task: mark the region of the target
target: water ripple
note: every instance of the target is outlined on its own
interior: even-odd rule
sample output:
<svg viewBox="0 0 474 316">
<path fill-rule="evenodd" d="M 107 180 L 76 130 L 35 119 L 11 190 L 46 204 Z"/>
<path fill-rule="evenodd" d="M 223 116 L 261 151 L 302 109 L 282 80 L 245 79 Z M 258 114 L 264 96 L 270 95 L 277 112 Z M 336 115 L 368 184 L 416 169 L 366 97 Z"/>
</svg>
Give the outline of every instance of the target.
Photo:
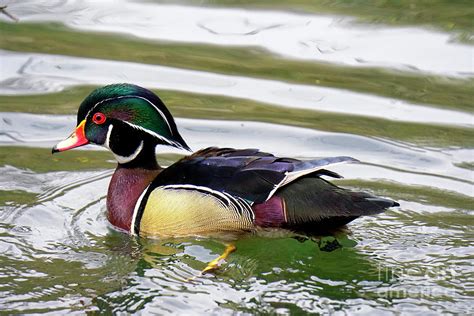
<svg viewBox="0 0 474 316">
<path fill-rule="evenodd" d="M 25 94 L 51 92 L 67 87 L 88 84 L 101 85 L 119 82 L 130 82 L 150 88 L 156 88 L 226 96 L 247 99 L 281 106 L 372 117 L 399 121 L 418 122 L 422 116 L 424 123 L 431 123 L 473 127 L 474 116 L 469 113 L 411 104 L 403 101 L 358 93 L 338 89 L 286 83 L 278 81 L 225 75 L 160 66 L 135 63 L 53 55 L 25 53 L 14 53 L 0 50 L 2 72 L 0 74 L 0 94 Z"/>
<path fill-rule="evenodd" d="M 324 132 L 310 129 L 265 123 L 230 121 L 183 119 L 178 118 L 177 123 L 183 136 L 196 149 L 212 146 L 243 148 L 257 148 L 283 156 L 310 158 L 325 156 L 352 155 L 366 164 L 346 166 L 337 166 L 333 169 L 349 178 L 370 179 L 386 179 L 406 184 L 419 185 L 449 190 L 470 196 L 473 188 L 471 174 L 464 169 L 456 166 L 453 162 L 457 159 L 457 151 L 423 148 L 395 142 L 348 134 Z M 0 145 L 23 144 L 21 145 L 51 147 L 58 141 L 68 135 L 75 125 L 74 116 L 56 115 L 43 115 L 0 112 L 0 117 L 9 120 L 8 133 L 16 135 L 16 142 L 0 139 Z M 159 146 L 158 152 L 175 152 L 170 148 Z M 474 151 L 465 149 L 464 155 L 469 156 Z M 30 184 L 16 188 L 22 190 L 26 187 L 35 188 Z M 12 175 L 7 172 L 4 179 L 9 179 Z M 45 191 L 43 187 L 32 192 Z M 12 168 L 11 172 L 23 173 Z M 0 131 L 2 127 L 2 120 L 0 120 Z M 62 197 L 55 200 L 62 201 Z M 47 195 L 53 194 L 48 191 Z"/>
<path fill-rule="evenodd" d="M 135 1 L 67 1 L 52 4 L 48 1 L 34 1 L 30 0 L 16 3 L 8 7 L 11 12 L 25 21 L 50 21 L 61 22 L 73 28 L 90 31 L 117 32 L 150 39 L 223 45 L 260 46 L 272 52 L 294 58 L 316 60 L 355 66 L 378 66 L 412 71 L 417 70 L 451 76 L 473 76 L 472 60 L 473 46 L 452 42 L 449 34 L 411 27 L 373 27 L 369 25 L 356 24 L 349 18 L 272 11 L 232 9 L 168 5 Z"/>
</svg>

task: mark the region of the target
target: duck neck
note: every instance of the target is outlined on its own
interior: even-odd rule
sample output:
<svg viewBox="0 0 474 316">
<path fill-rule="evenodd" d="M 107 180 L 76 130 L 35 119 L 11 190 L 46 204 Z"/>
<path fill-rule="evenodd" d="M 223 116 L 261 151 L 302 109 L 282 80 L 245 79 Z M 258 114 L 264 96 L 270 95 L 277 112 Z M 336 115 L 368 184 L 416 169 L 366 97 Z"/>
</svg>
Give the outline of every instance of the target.
<svg viewBox="0 0 474 316">
<path fill-rule="evenodd" d="M 139 155 L 135 160 L 125 164 L 118 164 L 109 185 L 107 197 L 107 203 L 108 219 L 112 225 L 129 232 L 131 227 L 135 206 L 140 196 L 146 188 L 156 177 L 163 169 L 158 165 L 153 149 L 153 154 L 148 157 L 142 157 L 145 155 Z"/>
</svg>

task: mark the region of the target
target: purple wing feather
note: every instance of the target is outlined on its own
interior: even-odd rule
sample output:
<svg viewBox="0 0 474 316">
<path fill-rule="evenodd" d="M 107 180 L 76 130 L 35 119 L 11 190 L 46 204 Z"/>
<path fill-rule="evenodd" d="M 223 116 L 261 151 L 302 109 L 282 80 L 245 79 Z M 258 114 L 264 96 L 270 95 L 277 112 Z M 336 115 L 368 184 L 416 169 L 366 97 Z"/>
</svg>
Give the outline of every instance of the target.
<svg viewBox="0 0 474 316">
<path fill-rule="evenodd" d="M 214 190 L 222 191 L 247 200 L 252 203 L 260 203 L 265 201 L 285 179 L 289 173 L 308 171 L 307 173 L 318 172 L 324 166 L 347 161 L 357 161 L 349 157 L 324 158 L 310 161 L 304 161 L 288 158 L 278 158 L 271 154 L 252 149 L 237 150 L 229 148 L 206 148 L 190 156 L 186 157 L 164 170 L 153 182 L 153 186 L 172 184 L 189 184 L 208 187 Z M 336 174 L 322 170 L 321 174 L 336 176 Z"/>
</svg>

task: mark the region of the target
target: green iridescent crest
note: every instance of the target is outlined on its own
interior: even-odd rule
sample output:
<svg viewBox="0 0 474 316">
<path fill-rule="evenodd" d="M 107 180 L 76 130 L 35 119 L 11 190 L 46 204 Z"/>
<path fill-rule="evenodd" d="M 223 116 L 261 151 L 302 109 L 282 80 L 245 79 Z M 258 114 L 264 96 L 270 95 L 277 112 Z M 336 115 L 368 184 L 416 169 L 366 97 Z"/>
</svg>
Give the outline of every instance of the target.
<svg viewBox="0 0 474 316">
<path fill-rule="evenodd" d="M 155 106 L 146 99 L 138 96 L 129 97 L 119 97 L 108 102 L 99 105 L 94 110 L 105 114 L 107 118 L 116 119 L 127 122 L 135 126 L 152 132 L 169 139 L 173 139 L 173 131 L 165 115 Z"/>
<path fill-rule="evenodd" d="M 146 89 L 130 84 L 115 84 L 96 89 L 82 102 L 78 112 L 78 124 L 85 118 L 87 121 L 86 132 L 96 134 L 101 133 L 95 125 L 91 122 L 95 113 L 103 113 L 107 119 L 107 125 L 112 124 L 113 120 L 118 120 L 124 122 L 138 130 L 145 132 L 157 139 L 157 142 L 185 149 L 190 149 L 180 135 L 173 118 L 168 110 L 160 99 L 152 92 Z"/>
</svg>

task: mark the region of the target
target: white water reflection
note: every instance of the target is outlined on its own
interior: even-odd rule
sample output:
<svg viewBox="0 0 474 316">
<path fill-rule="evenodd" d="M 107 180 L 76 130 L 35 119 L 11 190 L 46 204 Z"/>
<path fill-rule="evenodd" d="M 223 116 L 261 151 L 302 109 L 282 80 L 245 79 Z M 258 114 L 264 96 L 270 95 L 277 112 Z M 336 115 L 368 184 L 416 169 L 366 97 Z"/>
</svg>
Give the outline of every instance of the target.
<svg viewBox="0 0 474 316">
<path fill-rule="evenodd" d="M 55 55 L 27 53 L 14 53 L 0 50 L 0 94 L 25 94 L 58 91 L 65 87 L 84 84 L 101 85 L 120 82 L 130 82 L 147 87 L 226 96 L 247 99 L 281 106 L 340 113 L 347 115 L 360 115 L 400 121 L 468 126 L 472 126 L 474 119 L 472 114 L 411 104 L 403 101 L 336 89 L 286 83 L 278 81 L 217 74 L 206 72 L 128 62 L 112 61 Z"/>
<path fill-rule="evenodd" d="M 92 31 L 116 32 L 133 35 L 141 38 L 224 45 L 259 46 L 278 54 L 294 58 L 307 59 L 356 66 L 377 66 L 407 70 L 416 70 L 451 76 L 474 76 L 472 56 L 474 52 L 473 46 L 452 42 L 449 34 L 411 27 L 390 27 L 355 24 L 348 18 L 273 11 L 232 9 L 168 5 L 121 0 L 107 1 L 78 0 L 60 1 L 46 1 L 28 0 L 9 4 L 9 10 L 23 21 L 58 21 L 77 29 Z"/>
<path fill-rule="evenodd" d="M 349 134 L 324 132 L 304 128 L 257 122 L 183 119 L 178 117 L 177 122 L 180 132 L 194 150 L 210 146 L 245 148 L 257 148 L 281 156 L 307 158 L 348 155 L 372 165 L 360 164 L 339 166 L 332 169 L 348 178 L 373 179 L 384 179 L 406 184 L 429 186 L 444 190 L 449 190 L 470 196 L 473 189 L 471 174 L 464 169 L 456 167 L 453 163 L 457 151 L 446 152 L 435 150 L 413 148 L 393 142 Z M 75 117 L 62 115 L 43 115 L 16 113 L 0 113 L 0 146 L 11 145 L 42 147 L 52 147 L 56 142 L 70 134 L 75 125 Z M 168 147 L 160 146 L 159 152 L 177 152 Z M 474 155 L 474 150 L 469 151 Z"/>
</svg>

